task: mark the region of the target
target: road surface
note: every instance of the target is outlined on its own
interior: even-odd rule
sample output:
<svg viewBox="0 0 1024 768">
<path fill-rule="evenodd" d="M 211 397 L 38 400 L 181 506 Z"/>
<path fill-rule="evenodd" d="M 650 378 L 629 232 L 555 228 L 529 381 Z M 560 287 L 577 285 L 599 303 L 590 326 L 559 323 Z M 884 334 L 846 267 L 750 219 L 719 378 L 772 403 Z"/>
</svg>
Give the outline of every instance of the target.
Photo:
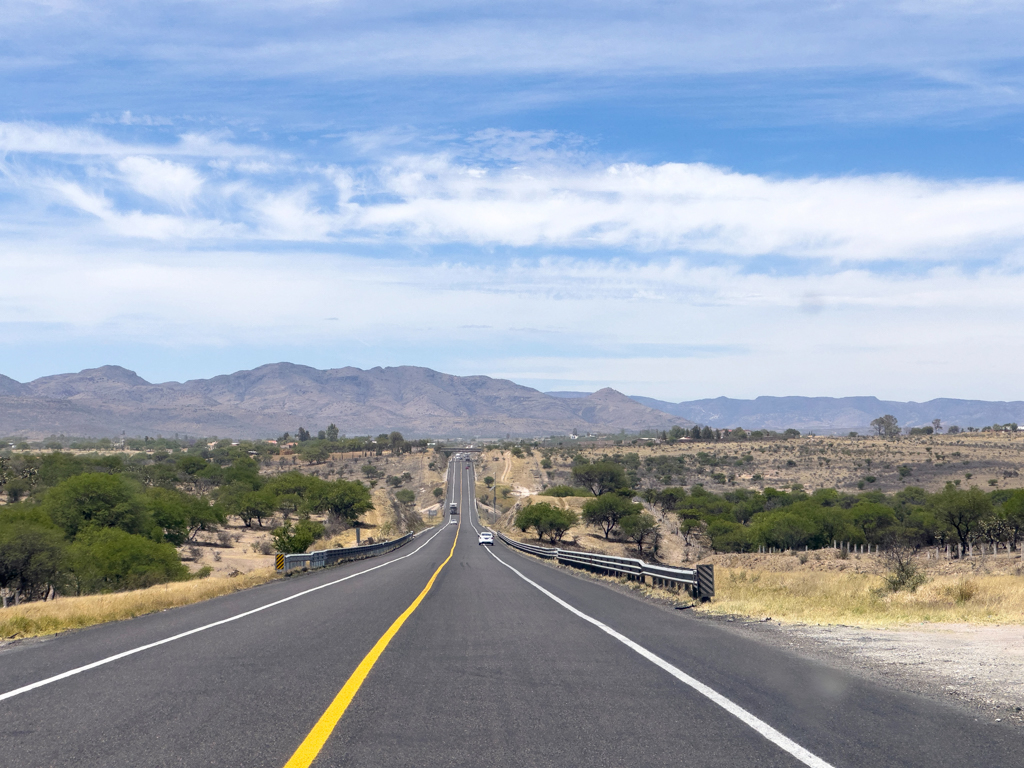
<svg viewBox="0 0 1024 768">
<path fill-rule="evenodd" d="M 715 766 L 1024 766 L 1024 736 L 1011 725 L 978 721 L 952 707 L 898 692 L 765 645 L 679 611 L 667 610 L 505 548 L 478 546 L 473 471 L 464 460 L 450 464 L 446 502 L 459 502 L 458 522 L 440 526 L 387 556 L 289 578 L 196 605 L 13 646 L 0 652 L 0 766 L 268 766 Z"/>
</svg>

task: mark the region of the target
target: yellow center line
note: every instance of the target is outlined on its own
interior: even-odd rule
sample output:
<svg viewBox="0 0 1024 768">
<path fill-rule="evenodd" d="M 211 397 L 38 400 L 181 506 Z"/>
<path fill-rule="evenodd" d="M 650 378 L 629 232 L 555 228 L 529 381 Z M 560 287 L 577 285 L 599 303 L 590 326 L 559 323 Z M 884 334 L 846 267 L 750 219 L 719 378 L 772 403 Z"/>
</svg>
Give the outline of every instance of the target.
<svg viewBox="0 0 1024 768">
<path fill-rule="evenodd" d="M 455 537 L 450 553 L 433 574 L 424 588 L 410 605 L 394 622 L 363 659 L 315 725 L 283 768 L 309 768 L 321 750 L 361 687 L 366 678 L 386 648 L 405 622 L 413 613 L 431 589 L 437 577 L 448 562 L 452 559 L 460 530 L 462 514 L 460 514 Z M 461 476 L 459 484 L 461 491 Z"/>
</svg>

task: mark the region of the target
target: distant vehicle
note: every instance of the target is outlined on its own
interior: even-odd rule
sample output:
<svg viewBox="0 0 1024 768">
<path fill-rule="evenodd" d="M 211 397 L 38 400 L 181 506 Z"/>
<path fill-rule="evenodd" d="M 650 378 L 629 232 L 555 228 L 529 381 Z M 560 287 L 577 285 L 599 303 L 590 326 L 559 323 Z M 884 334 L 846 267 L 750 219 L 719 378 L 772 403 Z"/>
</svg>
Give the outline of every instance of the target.
<svg viewBox="0 0 1024 768">
<path fill-rule="evenodd" d="M 492 533 L 488 531 L 484 531 L 479 534 L 478 543 L 480 545 L 489 545 L 493 547 L 494 543 L 494 538 Z"/>
<path fill-rule="evenodd" d="M 450 505 L 450 514 L 453 515 L 457 515 L 458 513 L 458 506 L 457 502 L 451 502 Z"/>
</svg>

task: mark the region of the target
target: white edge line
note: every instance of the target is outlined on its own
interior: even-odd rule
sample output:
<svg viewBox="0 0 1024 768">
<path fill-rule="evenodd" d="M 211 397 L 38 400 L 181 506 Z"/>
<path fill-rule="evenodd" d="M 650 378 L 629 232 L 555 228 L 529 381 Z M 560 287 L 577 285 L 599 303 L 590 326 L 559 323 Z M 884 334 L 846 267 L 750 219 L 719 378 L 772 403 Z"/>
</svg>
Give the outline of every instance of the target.
<svg viewBox="0 0 1024 768">
<path fill-rule="evenodd" d="M 27 692 L 141 652 L 260 612 L 309 594 L 374 571 L 413 556 L 421 550 L 447 527 L 442 527 L 414 551 L 365 570 L 309 589 L 245 612 L 208 624 L 126 651 L 99 660 L 91 663 L 21 687 L 0 695 L 0 702 Z"/>
<path fill-rule="evenodd" d="M 764 737 L 806 765 L 812 768 L 835 768 L 833 766 L 790 739 L 765 722 L 713 689 L 697 680 L 642 646 L 596 619 L 582 612 L 527 577 L 513 566 L 505 562 L 490 550 L 492 557 L 536 589 L 572 613 L 595 626 L 667 672 L 677 679 L 695 690 L 736 717 Z"/>
</svg>

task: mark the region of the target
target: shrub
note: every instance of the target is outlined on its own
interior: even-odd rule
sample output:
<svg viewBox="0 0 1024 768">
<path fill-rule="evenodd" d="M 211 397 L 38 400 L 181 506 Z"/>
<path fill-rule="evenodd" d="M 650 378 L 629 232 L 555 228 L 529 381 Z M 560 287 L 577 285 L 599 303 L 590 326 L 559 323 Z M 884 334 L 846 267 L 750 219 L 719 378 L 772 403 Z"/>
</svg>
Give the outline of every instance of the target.
<svg viewBox="0 0 1024 768">
<path fill-rule="evenodd" d="M 293 527 L 290 521 L 286 521 L 282 526 L 275 529 L 271 532 L 274 549 L 281 553 L 304 553 L 312 543 L 324 534 L 324 526 L 320 523 L 310 520 L 301 520 Z"/>
<path fill-rule="evenodd" d="M 946 587 L 944 591 L 946 595 L 959 604 L 967 603 L 977 595 L 977 587 L 976 583 L 966 577 L 962 577 L 954 584 Z"/>
<path fill-rule="evenodd" d="M 544 490 L 543 495 L 554 497 L 590 497 L 594 495 L 587 489 L 574 486 L 562 485 L 556 485 Z"/>
<path fill-rule="evenodd" d="M 881 556 L 882 563 L 886 566 L 888 572 L 884 577 L 885 588 L 891 592 L 906 590 L 912 592 L 925 583 L 926 578 L 913 560 L 914 549 L 909 542 L 909 536 L 904 532 L 896 530 L 890 532 L 886 537 L 885 547 Z"/>
<path fill-rule="evenodd" d="M 114 528 L 84 530 L 69 548 L 72 581 L 78 594 L 139 589 L 170 581 L 189 579 L 188 569 L 181 563 L 173 546 Z"/>
</svg>

